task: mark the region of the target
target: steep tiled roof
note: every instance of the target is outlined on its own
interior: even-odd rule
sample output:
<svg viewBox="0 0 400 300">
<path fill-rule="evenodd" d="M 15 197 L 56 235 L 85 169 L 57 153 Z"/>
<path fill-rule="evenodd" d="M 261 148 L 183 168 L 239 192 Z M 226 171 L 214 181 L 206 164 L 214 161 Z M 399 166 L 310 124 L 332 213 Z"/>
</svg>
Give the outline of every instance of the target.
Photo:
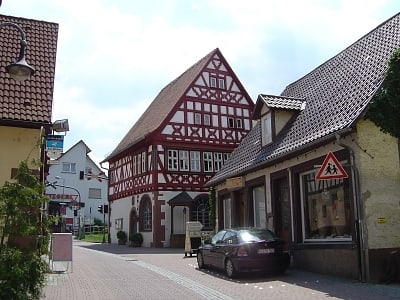
<svg viewBox="0 0 400 300">
<path fill-rule="evenodd" d="M 106 161 L 122 152 L 143 139 L 148 134 L 156 130 L 161 124 L 187 90 L 198 75 L 200 71 L 204 68 L 209 60 L 214 54 L 218 53 L 221 55 L 219 48 L 215 49 L 187 70 L 177 78 L 163 88 L 147 109 L 125 136 L 113 151 L 105 160 Z"/>
<path fill-rule="evenodd" d="M 2 26 L 0 29 L 0 53 L 1 57 L 0 66 L 0 124 L 7 124 L 11 125 L 16 123 L 23 124 L 28 127 L 40 128 L 41 125 L 51 123 L 52 106 L 58 33 L 58 24 L 22 18 L 0 15 L 0 23 L 11 22 L 20 26 L 26 34 L 27 47 L 26 48 L 26 61 L 35 68 L 35 74 L 29 79 L 23 82 L 19 82 L 12 80 L 4 68 L 8 65 L 15 62 L 19 55 L 21 35 L 17 29 L 11 26 Z"/>
<path fill-rule="evenodd" d="M 262 148 L 260 140 L 261 136 L 259 123 L 257 124 L 241 143 L 228 162 L 206 185 L 211 185 L 222 181 L 230 177 L 239 176 L 249 171 L 275 162 L 325 139 L 341 131 L 349 130 L 365 111 L 368 104 L 382 83 L 387 69 L 387 63 L 393 51 L 400 47 L 400 13 L 393 17 L 379 26 L 337 55 L 318 67 L 308 74 L 286 87 L 281 96 L 305 99 L 306 106 L 277 138 L 275 142 Z"/>
</svg>

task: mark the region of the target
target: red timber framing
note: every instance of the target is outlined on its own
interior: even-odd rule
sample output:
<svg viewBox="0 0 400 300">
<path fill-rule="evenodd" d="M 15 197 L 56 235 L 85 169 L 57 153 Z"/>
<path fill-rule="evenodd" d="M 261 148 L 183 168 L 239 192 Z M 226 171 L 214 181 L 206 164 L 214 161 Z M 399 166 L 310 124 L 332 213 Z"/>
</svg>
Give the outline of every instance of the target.
<svg viewBox="0 0 400 300">
<path fill-rule="evenodd" d="M 251 129 L 252 125 L 251 115 L 254 107 L 254 103 L 219 50 L 215 49 L 161 90 L 158 95 L 107 159 L 109 163 L 109 200 L 114 202 L 145 193 L 152 195 L 153 211 L 153 218 L 159 218 L 163 220 L 153 220 L 153 245 L 158 246 L 160 242 L 169 238 L 160 226 L 169 211 L 164 208 L 174 192 L 189 192 L 206 193 L 207 189 L 204 186 L 229 158 L 232 152 Z M 161 204 L 154 197 L 159 193 L 165 195 Z"/>
</svg>

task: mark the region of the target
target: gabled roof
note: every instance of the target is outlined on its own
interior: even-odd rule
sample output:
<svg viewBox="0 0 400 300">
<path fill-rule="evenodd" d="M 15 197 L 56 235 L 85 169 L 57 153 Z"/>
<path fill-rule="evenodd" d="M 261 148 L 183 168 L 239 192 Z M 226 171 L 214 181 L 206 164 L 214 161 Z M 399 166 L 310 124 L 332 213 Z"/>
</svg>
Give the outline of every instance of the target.
<svg viewBox="0 0 400 300">
<path fill-rule="evenodd" d="M 54 80 L 55 74 L 56 56 L 58 33 L 58 24 L 22 18 L 0 15 L 0 23 L 11 22 L 20 26 L 26 34 L 26 61 L 35 68 L 35 72 L 31 78 L 25 81 L 21 82 L 14 81 L 5 70 L 5 66 L 15 62 L 19 55 L 21 36 L 17 29 L 10 26 L 2 26 L 0 29 L 0 47 L 1 51 L 0 72 L 0 124 L 15 126 L 39 128 L 44 124 L 50 124 L 51 122 Z"/>
<path fill-rule="evenodd" d="M 147 109 L 138 120 L 108 157 L 103 161 L 107 161 L 145 138 L 146 135 L 155 131 L 162 123 L 190 86 L 197 77 L 202 69 L 206 67 L 211 58 L 216 54 L 222 57 L 220 50 L 216 48 L 207 55 L 162 89 Z"/>
<path fill-rule="evenodd" d="M 265 105 L 271 109 L 292 110 L 296 111 L 300 111 L 304 109 L 306 104 L 306 100 L 290 97 L 276 96 L 272 95 L 268 95 L 260 94 L 258 97 L 254 110 L 253 115 L 253 119 L 258 119 L 262 116 L 260 115 L 262 106 Z"/>
<path fill-rule="evenodd" d="M 391 54 L 400 47 L 400 15 L 399 13 L 382 24 L 347 48 L 300 79 L 287 86 L 281 95 L 283 97 L 291 97 L 305 100 L 307 105 L 277 137 L 276 141 L 265 147 L 261 147 L 261 133 L 260 124 L 257 124 L 241 143 L 230 159 L 216 175 L 208 182 L 207 186 L 218 183 L 228 178 L 242 175 L 249 171 L 268 165 L 283 159 L 323 141 L 334 137 L 335 133 L 351 130 L 352 126 L 365 112 L 368 104 L 383 82 Z"/>
</svg>

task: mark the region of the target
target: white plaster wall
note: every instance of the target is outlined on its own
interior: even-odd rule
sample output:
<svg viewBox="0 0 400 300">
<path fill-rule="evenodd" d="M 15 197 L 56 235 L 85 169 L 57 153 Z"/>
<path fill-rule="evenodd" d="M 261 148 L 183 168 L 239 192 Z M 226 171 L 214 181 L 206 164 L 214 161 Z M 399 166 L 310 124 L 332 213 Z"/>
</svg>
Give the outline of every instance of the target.
<svg viewBox="0 0 400 300">
<path fill-rule="evenodd" d="M 116 235 L 118 230 L 116 228 L 115 223 L 115 219 L 123 219 L 122 230 L 129 234 L 129 219 L 130 213 L 132 206 L 132 198 L 130 195 L 129 197 L 121 198 L 115 201 L 111 202 L 110 203 L 111 212 L 110 219 L 110 231 L 111 243 L 118 243 L 118 240 Z"/>
<path fill-rule="evenodd" d="M 360 186 L 366 224 L 366 232 L 368 236 L 368 249 L 389 248 L 400 248 L 400 173 L 399 150 L 399 140 L 387 134 L 383 134 L 372 122 L 366 120 L 362 120 L 358 123 L 357 130 L 359 133 L 358 143 L 360 147 L 357 158 L 360 168 Z"/>
</svg>

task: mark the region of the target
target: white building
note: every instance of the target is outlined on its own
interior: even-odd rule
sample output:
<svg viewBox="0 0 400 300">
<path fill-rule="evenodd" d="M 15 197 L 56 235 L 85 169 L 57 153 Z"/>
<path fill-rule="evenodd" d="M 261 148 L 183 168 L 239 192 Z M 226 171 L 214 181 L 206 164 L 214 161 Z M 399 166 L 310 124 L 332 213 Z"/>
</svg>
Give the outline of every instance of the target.
<svg viewBox="0 0 400 300">
<path fill-rule="evenodd" d="M 91 151 L 87 145 L 81 140 L 64 153 L 50 166 L 47 178 L 47 182 L 51 184 L 46 187 L 46 194 L 50 198 L 49 211 L 49 215 L 58 215 L 63 217 L 64 222 L 56 225 L 54 230 L 58 231 L 69 230 L 73 228 L 77 229 L 79 225 L 88 227 L 94 224 L 96 218 L 102 222 L 108 223 L 108 214 L 103 214 L 98 211 L 100 205 L 107 205 L 107 178 L 104 173 L 93 161 L 88 155 Z M 81 209 L 79 211 L 79 202 Z"/>
</svg>

